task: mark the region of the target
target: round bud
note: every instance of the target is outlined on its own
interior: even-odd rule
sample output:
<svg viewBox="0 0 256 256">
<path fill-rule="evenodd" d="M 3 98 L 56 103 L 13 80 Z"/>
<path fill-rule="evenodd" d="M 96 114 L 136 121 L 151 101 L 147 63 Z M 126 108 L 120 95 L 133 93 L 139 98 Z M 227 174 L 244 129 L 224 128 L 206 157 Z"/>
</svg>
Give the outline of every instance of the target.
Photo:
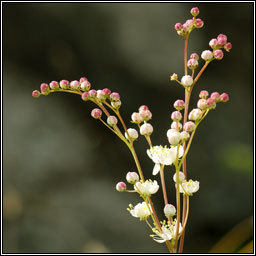
<svg viewBox="0 0 256 256">
<path fill-rule="evenodd" d="M 40 93 L 38 90 L 34 90 L 32 93 L 32 97 L 37 98 L 39 98 L 41 94 Z"/>
<path fill-rule="evenodd" d="M 187 75 L 183 76 L 181 80 L 181 84 L 186 87 L 190 87 L 193 83 L 193 78 L 191 76 Z"/>
<path fill-rule="evenodd" d="M 96 95 L 97 99 L 101 102 L 103 102 L 107 99 L 107 95 L 102 91 L 104 90 L 97 90 L 97 97 Z"/>
<path fill-rule="evenodd" d="M 194 59 L 198 61 L 199 59 L 199 57 L 197 53 L 193 53 L 190 55 L 190 59 Z"/>
<path fill-rule="evenodd" d="M 193 7 L 195 8 L 192 8 L 190 12 L 192 15 L 192 16 L 196 17 L 199 13 L 199 9 L 197 7 Z"/>
<path fill-rule="evenodd" d="M 172 121 L 171 128 L 172 129 L 176 129 L 174 130 L 180 131 L 182 128 L 182 124 L 179 122 L 174 121 L 173 123 Z"/>
<path fill-rule="evenodd" d="M 45 96 L 49 94 L 50 93 L 50 89 L 48 85 L 49 84 L 43 83 L 42 83 L 40 87 L 41 90 L 41 94 L 45 95 Z"/>
<path fill-rule="evenodd" d="M 206 99 L 199 99 L 197 103 L 197 107 L 202 110 L 205 110 L 207 107 L 208 106 L 206 102 Z"/>
<path fill-rule="evenodd" d="M 199 109 L 193 109 L 189 114 L 189 120 L 195 121 L 199 120 L 202 114 L 202 110 L 198 108 Z"/>
<path fill-rule="evenodd" d="M 201 57 L 203 60 L 208 61 L 212 60 L 213 56 L 213 55 L 212 51 L 208 50 L 206 50 L 202 52 Z"/>
<path fill-rule="evenodd" d="M 138 137 L 138 133 L 136 129 L 130 128 L 127 130 L 127 133 L 125 131 L 125 136 L 128 140 L 128 136 L 129 134 L 129 136 L 132 141 L 137 139 Z M 128 133 L 128 135 L 126 134 Z"/>
<path fill-rule="evenodd" d="M 110 94 L 110 100 L 114 102 L 115 102 L 120 100 L 120 96 L 119 93 L 115 92 L 114 92 Z"/>
<path fill-rule="evenodd" d="M 189 133 L 194 131 L 196 127 L 194 123 L 195 122 L 189 121 L 185 123 L 183 127 L 183 130 Z"/>
<path fill-rule="evenodd" d="M 209 43 L 209 45 L 212 49 L 216 49 L 218 45 L 218 41 L 215 37 L 214 39 L 211 39 Z"/>
<path fill-rule="evenodd" d="M 215 59 L 220 60 L 223 58 L 224 54 L 222 50 L 220 49 L 218 49 L 214 51 L 213 54 Z"/>
<path fill-rule="evenodd" d="M 223 34 L 219 34 L 217 38 L 218 44 L 218 46 L 222 47 L 226 44 L 227 40 L 227 36 Z"/>
<path fill-rule="evenodd" d="M 182 29 L 183 27 L 184 26 L 180 23 L 176 23 L 174 27 L 176 31 L 177 30 L 178 31 Z"/>
<path fill-rule="evenodd" d="M 69 89 L 70 88 L 69 83 L 69 81 L 65 80 L 61 80 L 60 83 L 59 82 L 61 88 L 64 89 Z"/>
<path fill-rule="evenodd" d="M 92 110 L 91 115 L 93 118 L 97 119 L 101 118 L 102 114 L 102 111 L 100 109 L 96 108 Z"/>
<path fill-rule="evenodd" d="M 54 90 L 58 90 L 59 89 L 59 85 L 57 81 L 51 81 L 50 84 L 49 83 L 51 89 Z"/>
<path fill-rule="evenodd" d="M 172 111 L 171 118 L 173 121 L 180 121 L 182 118 L 182 114 L 178 111 L 174 111 L 173 113 Z"/>
<path fill-rule="evenodd" d="M 148 121 L 152 118 L 152 114 L 150 110 L 143 110 L 145 111 L 140 111 L 139 113 L 141 117 L 142 120 L 144 121 Z"/>
<path fill-rule="evenodd" d="M 83 80 L 82 83 L 80 78 L 80 84 L 81 82 L 80 87 L 80 89 L 83 91 L 89 91 L 91 87 L 91 85 L 89 81 L 87 80 Z"/>
<path fill-rule="evenodd" d="M 108 125 L 112 127 L 116 125 L 118 121 L 116 117 L 114 116 L 109 116 L 107 119 L 107 123 L 110 124 Z"/>
<path fill-rule="evenodd" d="M 175 146 L 176 145 L 179 143 L 181 138 L 180 139 L 180 134 L 177 130 L 171 129 L 170 128 L 167 132 L 167 134 L 168 140 L 170 144 Z"/>
<path fill-rule="evenodd" d="M 117 110 L 118 109 L 121 107 L 121 101 L 119 100 L 117 101 L 111 101 L 111 104 L 113 108 Z"/>
<path fill-rule="evenodd" d="M 102 90 L 104 94 L 105 93 L 108 97 L 111 93 L 111 90 L 107 88 L 105 88 Z"/>
<path fill-rule="evenodd" d="M 116 185 L 116 189 L 118 192 L 122 192 L 126 191 L 126 184 L 123 182 L 118 182 Z"/>
<path fill-rule="evenodd" d="M 139 182 L 139 175 L 135 172 L 128 172 L 126 176 L 126 179 L 128 183 L 133 184 L 135 184 L 138 180 Z"/>
<path fill-rule="evenodd" d="M 227 102 L 229 99 L 229 95 L 226 93 L 222 93 L 220 96 L 220 101 L 223 102 Z"/>
<path fill-rule="evenodd" d="M 209 97 L 206 101 L 207 105 L 209 109 L 215 109 L 216 107 L 216 103 L 214 99 L 210 98 Z"/>
<path fill-rule="evenodd" d="M 196 19 L 195 26 L 197 28 L 202 28 L 204 24 L 204 22 L 200 19 Z"/>
<path fill-rule="evenodd" d="M 83 92 L 85 93 L 82 93 L 81 97 L 83 101 L 87 101 L 89 98 L 89 93 L 87 92 Z"/>
<path fill-rule="evenodd" d="M 175 73 L 174 72 L 172 76 L 170 76 L 170 80 L 172 81 L 176 81 L 178 79 L 178 75 Z"/>
<path fill-rule="evenodd" d="M 80 78 L 79 82 L 81 83 L 85 81 L 87 81 L 89 80 L 85 77 L 81 77 L 83 78 Z"/>
<path fill-rule="evenodd" d="M 210 99 L 211 97 L 216 103 L 220 101 L 220 94 L 218 92 L 215 92 L 211 93 Z"/>
<path fill-rule="evenodd" d="M 204 90 L 202 90 L 201 92 L 200 90 L 199 97 L 203 99 L 207 99 L 209 95 L 208 91 Z"/>
<path fill-rule="evenodd" d="M 89 90 L 88 94 L 89 92 L 89 97 L 94 98 L 92 99 L 96 98 L 97 94 L 97 91 L 93 89 L 91 90 Z"/>
<path fill-rule="evenodd" d="M 183 30 L 186 32 L 190 30 L 192 28 L 193 24 L 193 20 L 191 19 L 187 20 L 183 25 Z"/>
<path fill-rule="evenodd" d="M 198 66 L 198 61 L 197 60 L 192 58 L 193 59 L 189 59 L 187 63 L 188 68 L 190 68 L 192 70 L 196 69 Z"/>
<path fill-rule="evenodd" d="M 183 172 L 179 172 L 179 183 L 183 182 L 185 180 L 185 176 Z M 175 183 L 177 182 L 176 179 L 176 172 L 173 176 L 173 179 Z"/>
<path fill-rule="evenodd" d="M 70 86 L 72 90 L 79 90 L 80 88 L 80 82 L 76 80 L 70 82 Z"/>
<path fill-rule="evenodd" d="M 229 42 L 224 45 L 224 49 L 228 52 L 231 50 L 232 46 L 233 45 Z"/>
<path fill-rule="evenodd" d="M 184 131 L 183 130 L 180 134 L 181 140 L 183 142 L 188 140 L 190 136 L 188 132 Z"/>
<path fill-rule="evenodd" d="M 145 111 L 150 109 L 147 107 L 149 106 L 143 105 L 141 106 L 140 106 L 138 110 L 139 110 L 139 112 Z"/>
<path fill-rule="evenodd" d="M 166 204 L 164 208 L 164 213 L 167 218 L 170 217 L 174 216 L 176 214 L 176 210 L 175 206 L 174 206 L 171 204 Z"/>
<path fill-rule="evenodd" d="M 173 105 L 175 109 L 177 109 L 179 111 L 183 109 L 184 109 L 185 105 L 185 102 L 182 100 L 177 100 L 173 103 L 175 104 Z"/>
<path fill-rule="evenodd" d="M 140 134 L 143 135 L 148 136 L 152 134 L 153 130 L 153 129 L 152 125 L 148 123 L 144 123 L 140 128 Z"/>
</svg>

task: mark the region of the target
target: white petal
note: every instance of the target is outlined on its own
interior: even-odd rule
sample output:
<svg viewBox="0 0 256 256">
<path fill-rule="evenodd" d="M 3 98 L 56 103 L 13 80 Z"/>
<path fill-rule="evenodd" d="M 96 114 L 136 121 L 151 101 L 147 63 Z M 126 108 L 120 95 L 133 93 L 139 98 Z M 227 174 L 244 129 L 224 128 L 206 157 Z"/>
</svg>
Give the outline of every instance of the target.
<svg viewBox="0 0 256 256">
<path fill-rule="evenodd" d="M 153 169 L 153 175 L 157 175 L 159 173 L 160 169 L 160 164 L 158 163 L 156 163 Z"/>
<path fill-rule="evenodd" d="M 156 236 L 152 238 L 154 239 L 153 240 L 159 243 L 164 243 L 166 240 L 157 236 Z"/>
</svg>

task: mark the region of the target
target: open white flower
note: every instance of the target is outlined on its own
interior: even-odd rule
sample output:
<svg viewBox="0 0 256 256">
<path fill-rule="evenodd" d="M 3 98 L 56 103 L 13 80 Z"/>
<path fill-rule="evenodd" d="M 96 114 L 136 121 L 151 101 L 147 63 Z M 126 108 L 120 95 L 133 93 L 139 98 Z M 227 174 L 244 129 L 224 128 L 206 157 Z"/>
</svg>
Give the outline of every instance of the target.
<svg viewBox="0 0 256 256">
<path fill-rule="evenodd" d="M 134 187 L 136 191 L 137 191 L 146 196 L 151 196 L 149 195 L 154 194 L 158 191 L 159 187 L 159 186 L 156 180 L 154 182 L 150 180 L 146 180 L 145 182 L 137 182 Z"/>
<path fill-rule="evenodd" d="M 198 191 L 199 189 L 199 183 L 198 181 L 194 181 L 190 179 L 189 181 L 182 182 L 180 185 L 180 192 L 185 194 L 189 196 L 190 196 L 194 195 L 192 194 Z"/>
<path fill-rule="evenodd" d="M 140 220 L 144 220 L 148 218 L 148 217 L 151 213 L 146 203 L 147 202 L 141 202 L 143 203 L 138 203 L 135 207 L 130 210 L 131 215 L 137 218 L 140 218 Z"/>
<path fill-rule="evenodd" d="M 177 146 L 175 147 L 168 148 L 167 146 L 163 147 L 164 146 L 155 146 L 150 149 L 146 150 L 148 155 L 152 160 L 155 164 L 153 171 L 153 175 L 157 175 L 160 170 L 160 166 L 161 164 L 166 165 L 171 165 L 175 162 L 177 154 Z M 184 151 L 182 146 L 179 146 L 179 158 L 182 157 Z"/>
</svg>

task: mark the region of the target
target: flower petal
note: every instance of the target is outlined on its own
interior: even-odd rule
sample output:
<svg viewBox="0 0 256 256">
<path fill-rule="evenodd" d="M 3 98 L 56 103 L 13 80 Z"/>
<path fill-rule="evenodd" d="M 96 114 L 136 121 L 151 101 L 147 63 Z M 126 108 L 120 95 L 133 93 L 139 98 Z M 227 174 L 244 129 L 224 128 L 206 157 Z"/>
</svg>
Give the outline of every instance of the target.
<svg viewBox="0 0 256 256">
<path fill-rule="evenodd" d="M 153 175 L 157 175 L 159 173 L 160 169 L 160 164 L 158 163 L 156 163 L 153 169 Z"/>
</svg>

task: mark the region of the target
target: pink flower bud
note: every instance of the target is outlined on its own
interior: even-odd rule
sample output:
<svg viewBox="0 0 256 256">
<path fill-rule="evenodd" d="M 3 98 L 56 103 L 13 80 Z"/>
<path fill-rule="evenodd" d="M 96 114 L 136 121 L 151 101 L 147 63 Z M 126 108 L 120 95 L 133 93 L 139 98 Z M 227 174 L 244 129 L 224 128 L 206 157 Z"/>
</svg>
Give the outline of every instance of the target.
<svg viewBox="0 0 256 256">
<path fill-rule="evenodd" d="M 152 125 L 148 123 L 144 123 L 140 128 L 140 134 L 144 136 L 144 135 L 146 136 L 150 136 L 152 134 L 153 130 L 153 129 Z"/>
<path fill-rule="evenodd" d="M 185 176 L 183 172 L 179 172 L 179 183 L 180 183 L 185 180 Z M 175 183 L 177 182 L 176 177 L 176 172 L 173 176 L 173 179 Z"/>
<path fill-rule="evenodd" d="M 188 132 L 184 131 L 183 130 L 180 134 L 181 141 L 183 142 L 188 140 L 190 136 Z"/>
<path fill-rule="evenodd" d="M 123 182 L 118 182 L 116 185 L 116 189 L 118 192 L 122 192 L 126 191 L 126 187 L 127 188 L 125 183 Z"/>
<path fill-rule="evenodd" d="M 72 90 L 79 90 L 80 88 L 80 82 L 76 80 L 70 82 L 70 86 Z"/>
<path fill-rule="evenodd" d="M 139 113 L 135 112 L 131 115 L 132 122 L 137 123 L 135 124 L 139 124 L 144 121 Z"/>
<path fill-rule="evenodd" d="M 189 59 L 187 63 L 188 68 L 190 68 L 192 70 L 197 68 L 198 66 L 198 61 L 195 59 Z"/>
<path fill-rule="evenodd" d="M 193 83 L 193 78 L 191 76 L 187 75 L 186 75 L 182 77 L 181 81 L 182 85 L 186 87 L 190 87 Z"/>
<path fill-rule="evenodd" d="M 174 72 L 172 76 L 170 76 L 170 80 L 172 81 L 176 81 L 178 79 L 178 75 L 175 73 Z"/>
<path fill-rule="evenodd" d="M 32 93 L 32 97 L 37 98 L 39 98 L 41 94 L 40 93 L 38 90 L 34 90 Z"/>
<path fill-rule="evenodd" d="M 83 91 L 89 91 L 91 87 L 91 85 L 89 81 L 87 80 L 82 80 L 82 82 L 80 82 L 81 84 L 80 85 L 80 89 Z M 81 81 L 82 77 L 80 80 Z"/>
<path fill-rule="evenodd" d="M 87 81 L 89 80 L 85 77 L 81 77 L 83 78 L 80 78 L 79 82 L 81 83 L 85 81 Z"/>
<path fill-rule="evenodd" d="M 174 27 L 176 31 L 177 30 L 178 31 L 182 29 L 183 27 L 184 26 L 180 23 L 176 23 Z"/>
<path fill-rule="evenodd" d="M 178 111 L 174 111 L 173 113 L 172 111 L 171 118 L 173 121 L 180 121 L 182 118 L 182 114 Z"/>
<path fill-rule="evenodd" d="M 213 55 L 212 51 L 208 50 L 206 50 L 202 52 L 201 57 L 202 59 L 206 61 L 210 61 L 213 57 Z"/>
<path fill-rule="evenodd" d="M 107 95 L 102 91 L 104 90 L 97 90 L 97 98 L 100 102 L 104 102 L 107 98 Z"/>
<path fill-rule="evenodd" d="M 120 96 L 119 93 L 115 92 L 114 92 L 110 94 L 110 100 L 114 102 L 115 102 L 120 100 Z"/>
<path fill-rule="evenodd" d="M 227 40 L 227 36 L 223 34 L 219 34 L 217 38 L 218 44 L 221 48 L 222 47 L 226 44 Z"/>
<path fill-rule="evenodd" d="M 210 98 L 209 97 L 206 101 L 207 104 L 209 109 L 215 109 L 216 107 L 216 103 L 214 99 Z"/>
<path fill-rule="evenodd" d="M 197 107 L 202 110 L 205 110 L 208 106 L 206 102 L 206 99 L 199 99 L 197 103 Z"/>
<path fill-rule="evenodd" d="M 196 127 L 195 126 L 194 122 L 190 121 L 189 121 L 185 123 L 183 127 L 183 130 L 189 133 L 194 131 Z"/>
<path fill-rule="evenodd" d="M 59 85 L 57 81 L 51 81 L 50 84 L 49 83 L 51 89 L 54 90 L 58 90 L 59 89 Z"/>
<path fill-rule="evenodd" d="M 216 49 L 218 50 L 215 50 L 213 54 L 214 54 L 215 59 L 220 60 L 222 59 L 224 55 L 222 50 L 220 49 Z"/>
<path fill-rule="evenodd" d="M 174 121 L 173 123 L 172 121 L 171 128 L 172 129 L 179 131 L 182 129 L 182 124 L 179 122 Z"/>
<path fill-rule="evenodd" d="M 232 46 L 233 45 L 229 42 L 224 45 L 224 49 L 228 52 L 231 50 Z"/>
<path fill-rule="evenodd" d="M 88 92 L 90 97 L 94 99 L 94 97 L 95 99 L 97 95 L 97 91 L 93 89 L 92 90 L 88 90 L 90 91 Z"/>
<path fill-rule="evenodd" d="M 121 101 L 119 100 L 117 101 L 112 101 L 111 104 L 113 108 L 117 110 L 118 109 L 121 107 Z"/>
<path fill-rule="evenodd" d="M 193 53 L 190 55 L 190 59 L 196 59 L 198 62 L 199 58 L 199 57 L 197 53 Z"/>
<path fill-rule="evenodd" d="M 174 206 L 171 204 L 166 204 L 164 208 L 164 213 L 167 218 L 170 217 L 174 216 L 176 214 L 176 210 L 175 206 Z"/>
<path fill-rule="evenodd" d="M 200 90 L 199 97 L 203 99 L 207 99 L 209 95 L 208 91 L 204 90 L 202 90 L 201 92 Z"/>
<path fill-rule="evenodd" d="M 144 121 L 148 121 L 152 118 L 152 114 L 150 110 L 143 110 L 145 111 L 140 111 L 139 113 L 141 117 L 143 120 Z"/>
<path fill-rule="evenodd" d="M 218 41 L 215 37 L 214 39 L 211 39 L 209 43 L 209 45 L 212 49 L 216 49 L 218 45 Z"/>
<path fill-rule="evenodd" d="M 107 123 L 110 124 L 108 125 L 112 127 L 116 125 L 118 121 L 116 117 L 114 116 L 109 116 L 107 119 Z"/>
<path fill-rule="evenodd" d="M 89 98 L 89 93 L 88 92 L 84 92 L 84 94 L 83 92 L 81 96 L 82 100 L 87 101 Z"/>
<path fill-rule="evenodd" d="M 197 7 L 193 7 L 195 8 L 192 8 L 190 12 L 192 15 L 193 16 L 195 17 L 196 16 L 199 14 L 199 9 Z"/>
<path fill-rule="evenodd" d="M 190 30 L 192 28 L 193 24 L 193 20 L 191 19 L 187 20 L 183 25 L 183 30 L 186 32 Z"/>
<path fill-rule="evenodd" d="M 186 31 L 185 33 L 184 29 L 183 29 L 179 31 L 177 31 L 177 34 L 180 36 L 185 36 L 186 35 Z"/>
<path fill-rule="evenodd" d="M 69 83 L 69 81 L 65 80 L 61 80 L 60 83 L 59 82 L 61 88 L 64 89 L 69 89 L 70 88 Z"/>
<path fill-rule="evenodd" d="M 189 120 L 196 121 L 200 119 L 202 114 L 202 110 L 198 108 L 199 109 L 193 109 L 189 114 Z"/>
<path fill-rule="evenodd" d="M 202 28 L 204 24 L 204 22 L 200 19 L 196 19 L 195 27 L 198 28 Z"/>
<path fill-rule="evenodd" d="M 211 97 L 216 103 L 220 101 L 220 94 L 218 92 L 215 92 L 211 93 L 210 99 Z"/>
<path fill-rule="evenodd" d="M 177 130 L 171 129 L 170 128 L 167 132 L 167 137 L 170 144 L 175 146 L 176 145 L 179 143 L 181 138 L 180 139 L 180 134 Z"/>
<path fill-rule="evenodd" d="M 130 128 L 127 130 L 127 133 L 126 132 L 125 131 L 125 136 L 128 140 L 128 136 L 129 134 L 129 136 L 131 140 L 136 140 L 138 138 L 138 134 L 137 130 L 133 129 L 134 128 Z M 128 134 L 127 136 L 127 134 L 128 133 Z"/>
<path fill-rule="evenodd" d="M 185 102 L 182 100 L 176 100 L 174 103 L 174 108 L 178 110 L 179 111 L 183 109 L 184 109 L 185 105 Z"/>
<path fill-rule="evenodd" d="M 102 111 L 100 109 L 96 108 L 92 110 L 91 115 L 93 118 L 97 119 L 101 118 L 102 114 Z"/>
<path fill-rule="evenodd" d="M 222 93 L 220 96 L 221 103 L 222 102 L 227 102 L 229 99 L 229 95 L 226 93 Z"/>
<path fill-rule="evenodd" d="M 128 183 L 133 184 L 135 184 L 138 180 L 139 182 L 139 175 L 135 172 L 128 172 L 126 176 L 126 179 Z"/>
<path fill-rule="evenodd" d="M 49 84 L 43 83 L 42 83 L 40 87 L 41 90 L 41 94 L 45 95 L 45 96 L 49 94 L 50 93 L 50 89 L 48 85 Z"/>
<path fill-rule="evenodd" d="M 107 88 L 104 88 L 102 91 L 108 96 L 111 94 L 111 90 Z"/>
<path fill-rule="evenodd" d="M 144 105 L 143 105 L 139 107 L 139 112 L 140 112 L 144 111 L 149 110 L 148 106 Z"/>
</svg>

